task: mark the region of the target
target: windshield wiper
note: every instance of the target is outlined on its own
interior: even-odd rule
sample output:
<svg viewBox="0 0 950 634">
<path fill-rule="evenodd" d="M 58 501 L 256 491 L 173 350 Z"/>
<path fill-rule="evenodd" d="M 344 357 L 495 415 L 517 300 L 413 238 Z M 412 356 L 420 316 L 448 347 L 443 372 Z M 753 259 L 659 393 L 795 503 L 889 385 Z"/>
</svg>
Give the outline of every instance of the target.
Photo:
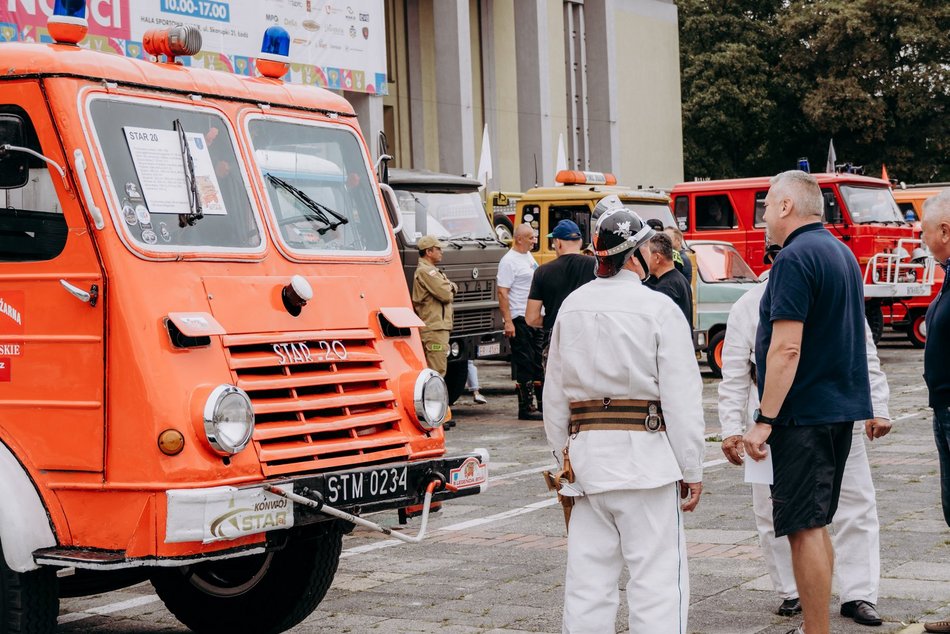
<svg viewBox="0 0 950 634">
<path fill-rule="evenodd" d="M 172 126 L 178 133 L 182 157 L 185 181 L 189 205 L 189 214 L 179 214 L 179 227 L 192 226 L 204 217 L 200 198 L 198 194 L 194 163 L 183 125 L 179 119 L 175 119 Z"/>
<path fill-rule="evenodd" d="M 345 217 L 326 206 L 314 200 L 301 190 L 280 178 L 269 173 L 265 173 L 265 177 L 274 185 L 280 187 L 288 192 L 309 209 L 313 214 L 313 218 L 327 225 L 316 230 L 321 236 L 330 230 L 336 230 L 340 225 L 349 223 L 349 219 Z M 336 221 L 331 221 L 328 216 L 332 216 Z"/>
</svg>

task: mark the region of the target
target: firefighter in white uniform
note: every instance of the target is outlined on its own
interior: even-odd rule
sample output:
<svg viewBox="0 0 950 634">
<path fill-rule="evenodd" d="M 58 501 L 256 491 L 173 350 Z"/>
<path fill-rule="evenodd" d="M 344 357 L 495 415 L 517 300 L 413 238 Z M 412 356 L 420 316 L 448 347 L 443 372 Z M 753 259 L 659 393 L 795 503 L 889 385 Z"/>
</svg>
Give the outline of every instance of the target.
<svg viewBox="0 0 950 634">
<path fill-rule="evenodd" d="M 695 359 L 689 325 L 674 301 L 640 284 L 647 268 L 641 249 L 654 233 L 636 214 L 625 209 L 615 195 L 602 200 L 595 209 L 594 247 L 597 258 L 597 279 L 575 290 L 563 303 L 553 329 L 544 392 L 544 422 L 548 440 L 559 458 L 564 447 L 568 447 L 578 492 L 569 525 L 563 632 L 601 634 L 614 631 L 619 599 L 618 580 L 624 564 L 631 574 L 626 589 L 629 608 L 629 629 L 632 634 L 685 634 L 689 589 L 682 511 L 693 511 L 700 498 L 705 429 L 702 406 L 702 382 Z"/>
<path fill-rule="evenodd" d="M 864 625 L 880 625 L 882 621 L 876 610 L 880 573 L 879 525 L 874 490 L 863 433 L 871 439 L 885 435 L 891 428 L 888 409 L 889 389 L 886 377 L 881 368 L 870 330 L 866 325 L 866 344 L 874 419 L 854 427 L 854 434 L 842 481 L 839 504 L 833 520 L 836 572 L 842 604 L 841 613 Z M 757 390 L 752 380 L 754 347 L 759 318 L 759 303 L 767 285 L 763 283 L 744 294 L 733 306 L 728 319 L 722 357 L 722 380 L 719 387 L 719 414 L 724 455 L 735 464 L 742 463 L 742 436 L 759 404 Z M 776 613 L 786 617 L 801 612 L 788 539 L 775 537 L 769 485 L 752 485 L 753 506 L 761 547 L 773 586 L 784 601 Z"/>
</svg>

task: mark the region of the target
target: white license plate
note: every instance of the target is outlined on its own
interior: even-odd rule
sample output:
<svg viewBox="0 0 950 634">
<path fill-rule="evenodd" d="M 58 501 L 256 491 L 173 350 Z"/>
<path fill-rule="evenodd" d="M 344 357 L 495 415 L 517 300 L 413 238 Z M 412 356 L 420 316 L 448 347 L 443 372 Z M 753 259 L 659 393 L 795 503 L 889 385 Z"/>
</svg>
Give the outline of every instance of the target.
<svg viewBox="0 0 950 634">
<path fill-rule="evenodd" d="M 407 466 L 400 466 L 345 473 L 334 474 L 326 476 L 326 503 L 333 505 L 342 505 L 392 499 L 408 495 Z"/>
<path fill-rule="evenodd" d="M 480 344 L 477 348 L 477 356 L 480 357 L 496 355 L 500 354 L 501 348 L 500 342 L 493 342 L 495 343 Z"/>
</svg>

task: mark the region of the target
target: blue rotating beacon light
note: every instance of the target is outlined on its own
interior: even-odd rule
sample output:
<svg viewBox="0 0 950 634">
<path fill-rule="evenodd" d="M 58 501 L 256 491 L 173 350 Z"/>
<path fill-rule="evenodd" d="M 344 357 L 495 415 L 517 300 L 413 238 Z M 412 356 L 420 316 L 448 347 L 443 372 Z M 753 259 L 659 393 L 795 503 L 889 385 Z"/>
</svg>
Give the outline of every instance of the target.
<svg viewBox="0 0 950 634">
<path fill-rule="evenodd" d="M 290 37 L 288 32 L 280 26 L 270 26 L 264 33 L 261 50 L 255 64 L 258 71 L 262 76 L 275 79 L 283 77 L 289 69 L 289 55 Z"/>
<path fill-rule="evenodd" d="M 47 29 L 50 35 L 56 43 L 61 44 L 76 45 L 87 35 L 88 23 L 86 19 L 86 0 L 55 0 L 53 12 L 47 23 Z"/>
</svg>

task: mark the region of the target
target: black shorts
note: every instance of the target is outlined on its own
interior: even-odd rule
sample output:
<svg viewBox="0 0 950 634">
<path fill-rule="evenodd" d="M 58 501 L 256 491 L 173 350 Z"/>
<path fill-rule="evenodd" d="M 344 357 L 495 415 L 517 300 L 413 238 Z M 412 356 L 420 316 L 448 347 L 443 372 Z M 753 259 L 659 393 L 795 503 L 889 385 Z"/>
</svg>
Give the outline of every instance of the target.
<svg viewBox="0 0 950 634">
<path fill-rule="evenodd" d="M 784 536 L 806 529 L 826 526 L 831 523 L 837 508 L 843 472 L 851 446 L 853 422 L 816 425 L 774 425 L 768 441 L 773 459 L 773 484 L 771 488 L 773 505 L 773 517 L 776 537 Z"/>
</svg>

